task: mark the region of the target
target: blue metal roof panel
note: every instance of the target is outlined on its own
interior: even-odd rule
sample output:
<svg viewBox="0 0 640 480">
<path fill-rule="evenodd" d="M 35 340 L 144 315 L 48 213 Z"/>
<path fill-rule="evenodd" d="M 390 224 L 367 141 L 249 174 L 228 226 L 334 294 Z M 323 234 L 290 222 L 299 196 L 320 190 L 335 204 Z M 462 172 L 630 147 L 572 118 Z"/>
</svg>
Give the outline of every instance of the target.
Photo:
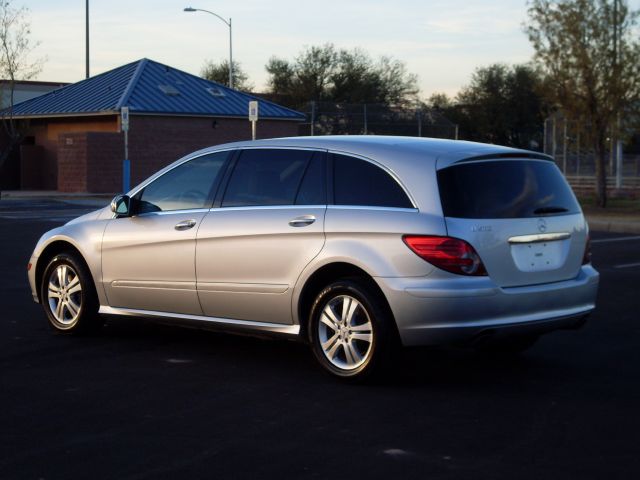
<svg viewBox="0 0 640 480">
<path fill-rule="evenodd" d="M 260 117 L 269 118 L 304 119 L 304 115 L 295 111 L 253 96 L 204 79 L 156 62 L 148 60 L 127 101 L 132 112 L 151 113 L 185 114 L 223 116 L 237 116 L 246 117 L 248 113 L 248 102 L 252 100 L 258 100 Z M 174 88 L 179 93 L 176 95 L 168 95 L 159 88 L 164 84 Z M 213 95 L 206 90 L 213 87 L 225 94 L 219 97 Z"/>
<path fill-rule="evenodd" d="M 116 111 L 117 103 L 125 91 L 133 74 L 139 62 L 134 62 L 79 82 L 52 91 L 48 93 L 14 105 L 12 113 L 16 116 L 50 115 L 69 114 L 98 113 L 106 111 Z"/>
<path fill-rule="evenodd" d="M 44 116 L 66 114 L 98 113 L 110 111 L 117 112 L 121 106 L 129 106 L 132 113 L 147 113 L 160 114 L 246 117 L 248 113 L 248 102 L 256 99 L 259 103 L 259 113 L 261 118 L 300 120 L 306 118 L 301 113 L 276 104 L 204 79 L 148 59 L 143 59 L 21 103 L 14 106 L 14 116 Z M 222 96 L 214 96 L 207 89 L 214 87 L 225 94 Z M 161 88 L 174 90 L 175 95 L 167 94 Z"/>
</svg>

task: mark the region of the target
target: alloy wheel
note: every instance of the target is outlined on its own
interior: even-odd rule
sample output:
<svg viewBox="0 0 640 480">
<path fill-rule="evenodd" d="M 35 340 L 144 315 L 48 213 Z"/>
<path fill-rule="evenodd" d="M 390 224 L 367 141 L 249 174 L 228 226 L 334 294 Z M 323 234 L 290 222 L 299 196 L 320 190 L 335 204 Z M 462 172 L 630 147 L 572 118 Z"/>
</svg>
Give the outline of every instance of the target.
<svg viewBox="0 0 640 480">
<path fill-rule="evenodd" d="M 52 314 L 56 321 L 65 326 L 71 326 L 77 321 L 82 307 L 82 286 L 77 272 L 69 264 L 59 264 L 51 273 L 49 277 L 47 295 L 49 307 Z"/>
<path fill-rule="evenodd" d="M 357 369 L 366 362 L 372 350 L 374 335 L 372 323 L 368 313 L 360 301 L 350 295 L 340 295 L 331 299 L 322 310 L 318 324 L 318 332 L 321 349 L 325 356 L 335 367 L 348 371 Z"/>
</svg>

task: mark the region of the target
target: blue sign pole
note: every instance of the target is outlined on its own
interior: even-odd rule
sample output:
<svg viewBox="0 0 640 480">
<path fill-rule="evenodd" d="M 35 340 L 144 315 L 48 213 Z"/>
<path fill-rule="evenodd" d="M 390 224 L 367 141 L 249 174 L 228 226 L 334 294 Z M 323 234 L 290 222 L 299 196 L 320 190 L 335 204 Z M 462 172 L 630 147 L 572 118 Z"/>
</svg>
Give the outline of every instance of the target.
<svg viewBox="0 0 640 480">
<path fill-rule="evenodd" d="M 124 156 L 122 168 L 122 187 L 123 193 L 127 193 L 130 189 L 130 162 L 128 152 L 128 141 L 129 119 L 129 108 L 125 106 L 121 110 L 121 129 L 124 133 Z"/>
</svg>

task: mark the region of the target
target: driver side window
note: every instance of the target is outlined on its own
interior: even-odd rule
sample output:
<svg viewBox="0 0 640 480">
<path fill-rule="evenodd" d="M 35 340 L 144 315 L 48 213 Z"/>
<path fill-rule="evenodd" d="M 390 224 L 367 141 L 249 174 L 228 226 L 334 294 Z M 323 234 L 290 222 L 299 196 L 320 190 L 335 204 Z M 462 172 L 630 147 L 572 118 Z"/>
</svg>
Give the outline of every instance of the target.
<svg viewBox="0 0 640 480">
<path fill-rule="evenodd" d="M 136 196 L 137 214 L 162 211 L 208 208 L 211 202 L 214 186 L 231 151 L 224 151 L 201 156 L 177 166 L 149 184 Z"/>
</svg>

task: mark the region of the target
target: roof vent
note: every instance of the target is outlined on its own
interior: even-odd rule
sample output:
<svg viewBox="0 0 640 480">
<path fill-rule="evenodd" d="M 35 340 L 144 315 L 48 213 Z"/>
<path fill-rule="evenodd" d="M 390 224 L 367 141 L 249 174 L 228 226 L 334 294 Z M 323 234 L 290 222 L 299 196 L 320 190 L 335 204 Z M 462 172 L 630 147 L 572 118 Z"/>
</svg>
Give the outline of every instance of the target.
<svg viewBox="0 0 640 480">
<path fill-rule="evenodd" d="M 210 87 L 206 89 L 208 93 L 217 98 L 223 97 L 226 95 L 224 91 L 218 87 Z"/>
<path fill-rule="evenodd" d="M 165 94 L 169 96 L 176 96 L 180 95 L 180 92 L 174 87 L 170 85 L 158 85 L 158 88 Z"/>
</svg>

